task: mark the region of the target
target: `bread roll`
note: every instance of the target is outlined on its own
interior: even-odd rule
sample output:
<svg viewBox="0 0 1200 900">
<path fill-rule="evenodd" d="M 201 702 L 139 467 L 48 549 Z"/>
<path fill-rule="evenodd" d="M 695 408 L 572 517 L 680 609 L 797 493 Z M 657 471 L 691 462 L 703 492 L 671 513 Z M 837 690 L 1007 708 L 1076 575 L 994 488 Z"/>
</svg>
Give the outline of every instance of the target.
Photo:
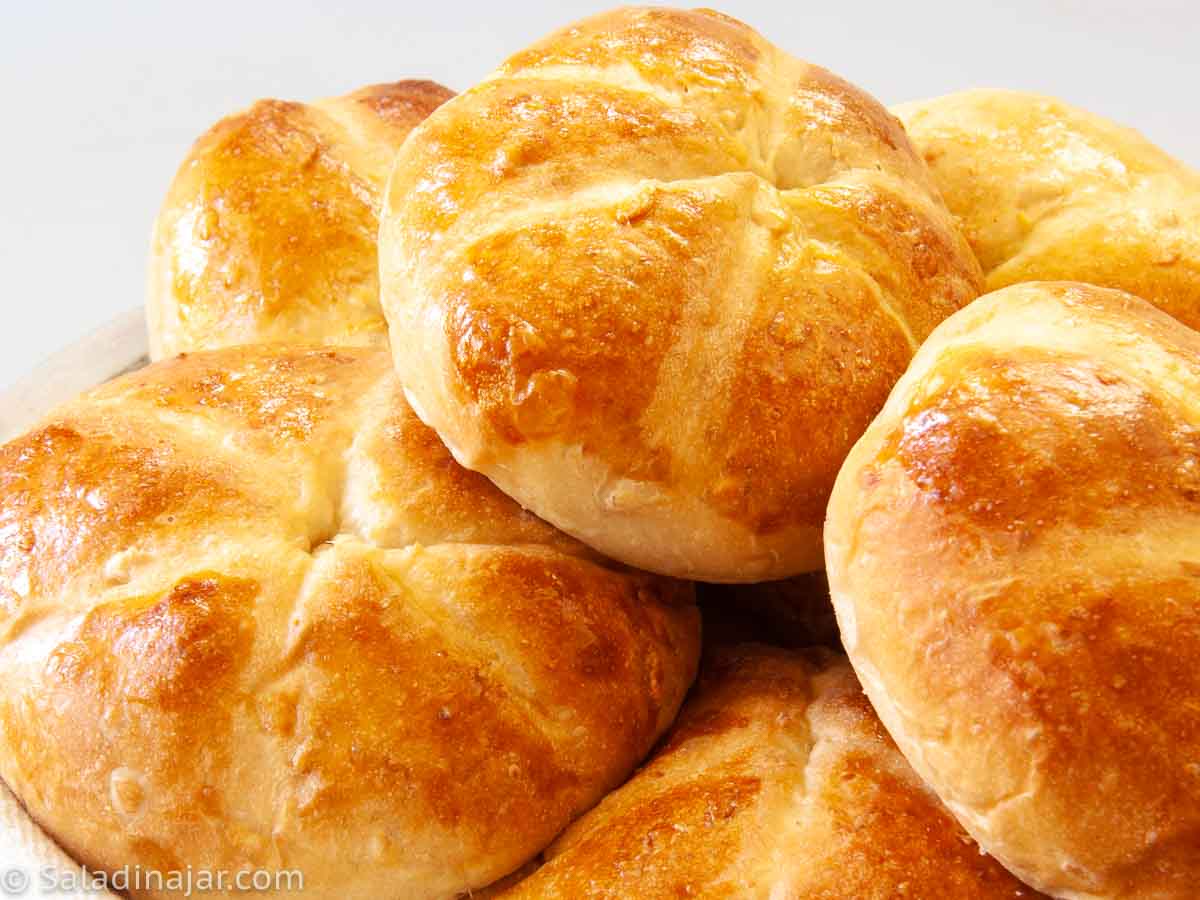
<svg viewBox="0 0 1200 900">
<path fill-rule="evenodd" d="M 154 228 L 149 271 L 147 305 L 152 359 L 185 351 L 265 341 L 384 346 L 387 332 L 379 305 L 376 249 L 379 203 L 395 152 L 410 130 L 453 93 L 427 80 L 369 86 L 342 97 L 307 104 L 265 99 L 215 125 L 197 141 L 174 179 Z"/>
<path fill-rule="evenodd" d="M 694 673 L 700 635 L 690 586 L 610 567 L 500 494 L 483 477 L 460 469 L 404 403 L 385 350 L 264 349 L 259 346 L 177 357 L 95 390 L 0 450 L 0 774 L 36 818 L 77 859 L 98 870 L 299 870 L 307 896 L 337 898 L 444 898 L 498 879 L 540 851 L 568 822 L 625 779 L 673 718 Z"/>
<path fill-rule="evenodd" d="M 1072 280 L 1125 290 L 1148 300 L 1192 327 L 1200 328 L 1200 172 L 1171 157 L 1135 131 L 1055 99 L 1016 91 L 976 90 L 896 107 L 918 149 L 922 152 L 951 211 L 956 214 L 986 273 L 988 290 L 1031 280 Z"/>
<path fill-rule="evenodd" d="M 418 415 L 436 429 L 461 463 L 485 474 L 529 509 L 612 557 L 645 569 L 710 581 L 762 581 L 821 568 L 820 525 L 836 469 L 930 329 L 978 293 L 980 272 L 898 122 L 868 96 L 830 73 L 786 55 L 739 22 L 708 10 L 622 9 L 578 23 L 517 54 L 481 84 L 445 105 L 415 130 L 398 155 L 380 224 L 381 289 L 398 371 Z"/>
<path fill-rule="evenodd" d="M 1200 882 L 1200 353 L 1200 335 L 1131 295 L 1074 283 L 1030 283 L 991 293 L 948 321 L 926 343 L 839 475 L 830 506 L 825 540 L 831 588 L 845 646 L 875 708 L 905 754 L 984 848 L 1036 888 L 1065 898 L 1191 898 Z"/>
<path fill-rule="evenodd" d="M 820 651 L 799 653 L 746 644 L 716 653 L 665 746 L 639 774 L 573 825 L 548 851 L 546 865 L 501 897 L 510 900 L 603 898 L 651 900 L 688 897 L 774 900 L 780 898 L 991 900 L 1037 896 L 979 850 L 909 767 L 884 732 L 842 656 Z"/>
</svg>

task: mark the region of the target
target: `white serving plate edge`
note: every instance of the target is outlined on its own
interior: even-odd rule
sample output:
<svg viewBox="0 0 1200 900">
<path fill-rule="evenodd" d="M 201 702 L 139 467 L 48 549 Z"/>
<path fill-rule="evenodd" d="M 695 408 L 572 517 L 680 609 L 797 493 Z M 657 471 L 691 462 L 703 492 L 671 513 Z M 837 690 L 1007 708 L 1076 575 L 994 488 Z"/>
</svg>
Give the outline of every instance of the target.
<svg viewBox="0 0 1200 900">
<path fill-rule="evenodd" d="M 143 310 L 138 308 L 127 311 L 81 340 L 55 353 L 11 386 L 0 392 L 0 442 L 8 441 L 32 427 L 52 409 L 82 392 L 126 372 L 139 368 L 148 363 L 148 342 Z M 5 874 L 13 871 L 22 873 L 30 880 L 25 896 L 45 896 L 40 887 L 45 873 L 51 872 L 59 885 L 67 884 L 70 873 L 79 873 L 79 866 L 40 829 L 5 785 L 0 781 L 0 879 L 20 877 Z M 56 897 L 116 900 L 113 894 L 105 892 L 55 890 Z"/>
</svg>

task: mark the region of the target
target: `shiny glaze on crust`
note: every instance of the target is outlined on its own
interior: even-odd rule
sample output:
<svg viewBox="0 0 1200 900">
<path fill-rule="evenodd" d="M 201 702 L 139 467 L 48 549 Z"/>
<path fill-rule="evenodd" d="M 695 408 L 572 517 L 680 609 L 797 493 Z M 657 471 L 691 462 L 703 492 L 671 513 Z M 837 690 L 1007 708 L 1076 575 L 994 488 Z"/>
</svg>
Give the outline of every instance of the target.
<svg viewBox="0 0 1200 900">
<path fill-rule="evenodd" d="M 954 355 L 955 380 L 907 411 L 895 454 L 914 485 L 939 505 L 943 515 L 959 517 L 988 532 L 1015 533 L 1027 545 L 1061 524 L 1084 528 L 1113 524 L 1115 517 L 1131 514 L 1131 534 L 1140 515 L 1190 511 L 1200 499 L 1200 427 L 1184 418 L 1178 405 L 1091 356 L 1018 348 L 997 353 L 985 349 L 960 351 Z M 985 463 L 990 460 L 1005 460 L 1005 467 Z"/>
<path fill-rule="evenodd" d="M 617 568 L 523 510 L 479 475 L 463 471 L 406 406 L 385 350 L 260 347 L 184 355 L 117 380 L 58 410 L 35 430 L 0 449 L 0 773 L 36 819 L 75 857 L 95 867 L 301 868 L 314 897 L 445 896 L 485 885 L 518 867 L 628 774 L 671 722 L 694 673 L 700 632 L 691 586 Z"/>
<path fill-rule="evenodd" d="M 754 580 L 793 574 L 819 563 L 817 534 L 836 469 L 925 334 L 979 291 L 981 275 L 898 122 L 868 96 L 828 72 L 786 56 L 737 21 L 706 11 L 624 9 L 571 26 L 511 58 L 493 75 L 431 116 L 402 147 L 381 220 L 381 283 L 397 366 L 419 410 L 467 466 L 481 470 L 532 509 L 601 550 L 638 566 L 717 580 Z M 551 498 L 540 486 L 550 479 L 563 483 Z M 680 519 L 698 523 L 685 539 Z"/>
<path fill-rule="evenodd" d="M 631 780 L 576 823 L 548 850 L 545 866 L 501 897 L 560 898 L 794 897 L 815 900 L 898 897 L 1009 898 L 1038 897 L 981 852 L 908 767 L 880 725 L 843 658 L 828 651 L 789 652 L 750 644 L 716 650 L 705 664 L 697 687 L 660 752 Z"/>
<path fill-rule="evenodd" d="M 159 358 L 183 351 L 262 341 L 321 342 L 356 345 L 385 343 L 384 325 L 378 299 L 376 239 L 379 203 L 394 151 L 411 129 L 451 95 L 450 91 L 425 80 L 368 86 L 344 97 L 308 104 L 265 99 L 217 124 L 198 140 L 173 181 L 154 232 L 148 297 L 153 356 Z"/>
<path fill-rule="evenodd" d="M 1200 327 L 1200 173 L 1161 150 L 1135 131 L 1058 100 L 1016 91 L 975 90 L 896 107 L 928 165 L 951 211 L 960 219 L 965 233 L 984 268 L 989 290 L 1033 280 L 1071 280 L 1127 291 L 1148 300 L 1192 327 Z"/>
<path fill-rule="evenodd" d="M 1200 417 L 1194 401 L 1200 386 L 1200 336 L 1131 295 L 1084 285 L 1038 283 L 1006 289 L 982 299 L 935 333 L 845 466 L 831 503 L 827 534 L 830 581 L 848 651 L 880 713 L 910 760 L 988 850 L 1036 887 L 1062 897 L 1190 898 L 1200 856 L 1200 781 L 1193 762 L 1200 751 L 1200 565 L 1194 547 L 1200 524 Z"/>
</svg>

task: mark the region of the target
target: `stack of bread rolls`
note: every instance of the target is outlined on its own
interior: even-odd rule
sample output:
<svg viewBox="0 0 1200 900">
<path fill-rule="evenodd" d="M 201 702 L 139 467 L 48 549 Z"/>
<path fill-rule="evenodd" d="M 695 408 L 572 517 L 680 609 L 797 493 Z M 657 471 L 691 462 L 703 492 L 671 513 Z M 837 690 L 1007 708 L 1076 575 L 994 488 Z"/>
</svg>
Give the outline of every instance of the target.
<svg viewBox="0 0 1200 900">
<path fill-rule="evenodd" d="M 262 101 L 205 133 L 179 171 L 154 229 L 147 305 L 154 364 L 68 402 L 0 451 L 0 775 L 46 832 L 93 872 L 301 872 L 306 895 L 333 898 L 1002 898 L 1189 898 L 1200 884 L 1200 542 L 1200 305 L 1200 175 L 1128 130 L 1046 97 L 977 91 L 887 110 L 864 92 L 717 12 L 617 9 L 535 42 L 461 95 L 419 80 L 376 86 L 315 104 Z M 172 896 L 142 883 L 133 896 Z"/>
</svg>

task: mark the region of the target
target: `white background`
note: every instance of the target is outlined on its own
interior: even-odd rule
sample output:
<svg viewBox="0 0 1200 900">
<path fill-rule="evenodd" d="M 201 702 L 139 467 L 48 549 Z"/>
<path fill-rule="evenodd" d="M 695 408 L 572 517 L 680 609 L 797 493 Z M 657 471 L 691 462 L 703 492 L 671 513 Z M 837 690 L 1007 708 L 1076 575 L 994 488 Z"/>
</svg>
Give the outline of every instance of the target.
<svg viewBox="0 0 1200 900">
<path fill-rule="evenodd" d="M 151 223 L 170 179 L 191 141 L 217 119 L 263 96 L 304 99 L 344 92 L 370 82 L 424 76 L 458 89 L 468 86 L 510 53 L 557 26 L 611 4 L 602 2 L 466 2 L 382 3 L 226 2 L 78 4 L 0 1 L 0 87 L 4 112 L 0 134 L 0 253 L 4 310 L 0 325 L 0 386 L 6 385 L 45 356 L 142 300 L 144 259 Z M 1141 129 L 1176 155 L 1200 166 L 1200 2 L 1190 0 L 1013 0 L 977 5 L 964 0 L 787 0 L 731 2 L 721 6 L 794 54 L 829 67 L 890 103 L 976 86 L 1014 87 L 1052 93 Z"/>
</svg>

